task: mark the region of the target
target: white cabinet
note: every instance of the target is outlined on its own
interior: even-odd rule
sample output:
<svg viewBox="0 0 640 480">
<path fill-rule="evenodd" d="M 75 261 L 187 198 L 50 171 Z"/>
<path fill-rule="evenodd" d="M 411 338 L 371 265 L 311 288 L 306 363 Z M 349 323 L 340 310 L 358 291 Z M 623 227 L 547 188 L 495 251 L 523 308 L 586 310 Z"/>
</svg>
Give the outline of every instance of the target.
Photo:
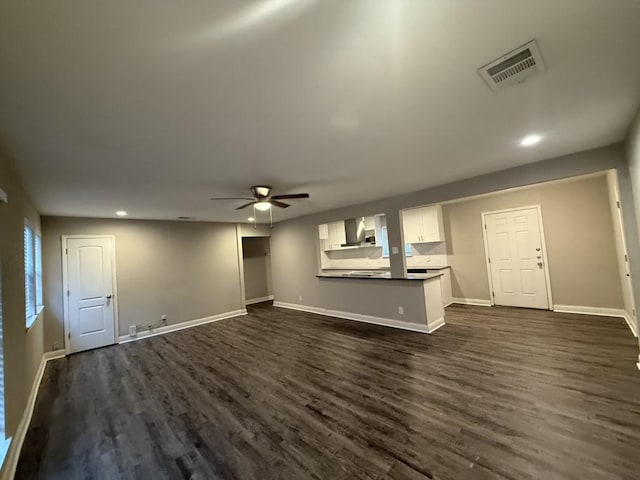
<svg viewBox="0 0 640 480">
<path fill-rule="evenodd" d="M 337 221 L 335 222 L 331 222 L 327 224 L 323 224 L 319 225 L 319 236 L 321 240 L 321 245 L 323 250 L 332 250 L 341 248 L 342 244 L 346 243 L 346 235 L 344 221 Z"/>
<path fill-rule="evenodd" d="M 373 216 L 367 216 L 369 217 L 364 217 L 365 227 L 365 231 L 374 230 L 375 230 L 376 226 L 375 225 L 375 217 Z"/>
<path fill-rule="evenodd" d="M 431 270 L 427 269 L 427 273 L 440 273 L 444 274 L 440 277 L 441 290 L 443 304 L 445 307 L 453 303 L 453 299 L 451 281 L 451 268 L 445 268 L 438 270 Z"/>
<path fill-rule="evenodd" d="M 416 243 L 439 242 L 445 241 L 441 205 L 435 205 L 433 206 L 422 207 L 405 210 L 402 213 L 403 223 L 403 227 L 405 243 Z"/>
</svg>

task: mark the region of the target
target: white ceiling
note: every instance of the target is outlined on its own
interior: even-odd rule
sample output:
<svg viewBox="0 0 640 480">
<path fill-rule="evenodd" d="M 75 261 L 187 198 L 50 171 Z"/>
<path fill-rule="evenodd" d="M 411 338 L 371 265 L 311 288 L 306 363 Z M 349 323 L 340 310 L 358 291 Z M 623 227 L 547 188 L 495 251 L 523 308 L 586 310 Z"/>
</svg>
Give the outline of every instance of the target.
<svg viewBox="0 0 640 480">
<path fill-rule="evenodd" d="M 134 218 L 175 218 L 182 215 L 221 221 L 245 221 L 249 211 L 234 212 L 235 202 L 209 202 L 211 196 L 245 196 L 251 184 L 272 184 L 277 193 L 310 192 L 311 200 L 294 200 L 290 209 L 273 211 L 276 220 L 376 199 L 620 141 L 640 103 L 640 2 L 636 0 L 369 0 L 289 0 L 157 2 L 151 0 L 95 2 L 71 0 L 55 2 L 0 2 L 0 139 L 13 156 L 36 205 L 43 214 L 106 217 L 123 208 Z M 497 95 L 489 90 L 475 69 L 535 37 L 548 67 L 545 73 Z M 519 138 L 532 131 L 545 135 L 544 142 L 528 150 L 518 146 Z"/>
</svg>

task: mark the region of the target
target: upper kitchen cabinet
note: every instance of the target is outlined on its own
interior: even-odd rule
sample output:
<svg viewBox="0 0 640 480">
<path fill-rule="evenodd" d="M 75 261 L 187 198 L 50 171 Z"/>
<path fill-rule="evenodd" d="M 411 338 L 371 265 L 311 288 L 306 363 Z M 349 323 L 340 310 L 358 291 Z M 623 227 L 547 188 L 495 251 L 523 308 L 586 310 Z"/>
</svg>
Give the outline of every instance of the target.
<svg viewBox="0 0 640 480">
<path fill-rule="evenodd" d="M 337 221 L 326 224 L 318 225 L 319 233 L 319 237 L 321 240 L 322 249 L 327 250 L 340 249 L 342 245 L 346 243 L 345 222 L 343 221 Z"/>
<path fill-rule="evenodd" d="M 402 211 L 403 227 L 405 243 L 416 243 L 443 242 L 445 240 L 442 210 L 440 204 L 431 206 L 414 208 Z"/>
</svg>

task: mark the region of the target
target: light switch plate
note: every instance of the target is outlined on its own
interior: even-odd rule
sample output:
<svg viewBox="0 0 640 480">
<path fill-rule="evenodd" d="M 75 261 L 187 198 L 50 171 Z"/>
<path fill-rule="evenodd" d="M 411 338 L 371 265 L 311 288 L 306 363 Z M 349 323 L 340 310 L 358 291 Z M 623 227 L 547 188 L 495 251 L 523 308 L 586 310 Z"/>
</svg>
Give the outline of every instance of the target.
<svg viewBox="0 0 640 480">
<path fill-rule="evenodd" d="M 0 190 L 0 203 L 8 203 L 8 197 L 5 191 L 1 189 Z"/>
<path fill-rule="evenodd" d="M 396 255 L 399 254 L 399 248 L 396 246 L 392 246 L 392 254 Z"/>
</svg>

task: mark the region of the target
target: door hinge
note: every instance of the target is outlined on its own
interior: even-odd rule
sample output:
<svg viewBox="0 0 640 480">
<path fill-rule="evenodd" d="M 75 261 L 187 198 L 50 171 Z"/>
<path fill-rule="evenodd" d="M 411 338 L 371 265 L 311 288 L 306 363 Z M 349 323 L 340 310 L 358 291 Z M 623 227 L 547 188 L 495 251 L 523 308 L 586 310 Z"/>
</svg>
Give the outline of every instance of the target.
<svg viewBox="0 0 640 480">
<path fill-rule="evenodd" d="M 485 230 L 487 230 L 487 226 L 485 223 L 484 226 Z"/>
<path fill-rule="evenodd" d="M 488 259 L 488 263 L 491 263 L 491 259 L 489 257 Z"/>
<path fill-rule="evenodd" d="M 628 257 L 626 253 L 624 256 L 625 262 L 628 262 Z"/>
<path fill-rule="evenodd" d="M 69 331 L 68 336 L 69 341 L 71 337 L 70 332 Z"/>
<path fill-rule="evenodd" d="M 621 205 L 620 201 L 616 201 L 617 208 L 621 208 Z"/>
<path fill-rule="evenodd" d="M 68 248 L 65 248 L 65 254 L 69 255 L 68 254 Z"/>
<path fill-rule="evenodd" d="M 491 293 L 494 298 L 495 296 L 495 294 L 493 290 Z"/>
<path fill-rule="evenodd" d="M 636 315 L 636 311 L 634 308 L 632 311 L 632 316 L 635 317 Z"/>
<path fill-rule="evenodd" d="M 70 290 L 67 290 L 67 296 L 70 296 Z"/>
</svg>

